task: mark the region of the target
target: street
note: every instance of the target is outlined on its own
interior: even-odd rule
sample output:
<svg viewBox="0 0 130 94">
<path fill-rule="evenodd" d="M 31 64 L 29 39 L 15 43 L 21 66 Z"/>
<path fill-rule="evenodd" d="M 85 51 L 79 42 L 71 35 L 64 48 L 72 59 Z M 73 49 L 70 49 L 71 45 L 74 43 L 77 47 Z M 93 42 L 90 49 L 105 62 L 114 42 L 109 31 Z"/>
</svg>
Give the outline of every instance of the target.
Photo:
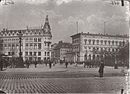
<svg viewBox="0 0 130 94">
<path fill-rule="evenodd" d="M 11 93 L 105 93 L 116 94 L 120 94 L 122 88 L 123 89 L 126 91 L 126 78 L 122 72 L 121 71 L 122 68 L 116 69 L 115 69 L 112 67 L 106 67 L 105 70 L 104 77 L 102 78 L 99 77 L 97 72 L 98 68 L 83 68 L 83 66 L 80 66 L 76 67 L 73 65 L 71 65 L 67 68 L 64 67 L 64 65 L 57 65 L 51 69 L 48 69 L 50 68 L 44 66 L 43 69 L 41 65 L 38 65 L 37 68 L 34 68 L 33 64 L 29 69 L 25 68 L 19 68 L 13 69 L 15 68 L 10 69 L 10 68 L 4 71 L 0 72 L 0 89 L 1 89 L 10 94 Z"/>
</svg>

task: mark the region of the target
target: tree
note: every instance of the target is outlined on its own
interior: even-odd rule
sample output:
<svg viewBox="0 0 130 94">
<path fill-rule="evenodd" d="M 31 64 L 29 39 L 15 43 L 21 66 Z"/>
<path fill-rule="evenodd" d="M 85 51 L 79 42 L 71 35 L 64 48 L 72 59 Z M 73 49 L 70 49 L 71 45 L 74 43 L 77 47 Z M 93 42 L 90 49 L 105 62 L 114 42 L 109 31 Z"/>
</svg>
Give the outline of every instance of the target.
<svg viewBox="0 0 130 94">
<path fill-rule="evenodd" d="M 120 48 L 118 55 L 118 59 L 122 62 L 123 62 L 124 65 L 128 66 L 129 64 L 129 43 L 127 43 L 124 47 Z"/>
</svg>

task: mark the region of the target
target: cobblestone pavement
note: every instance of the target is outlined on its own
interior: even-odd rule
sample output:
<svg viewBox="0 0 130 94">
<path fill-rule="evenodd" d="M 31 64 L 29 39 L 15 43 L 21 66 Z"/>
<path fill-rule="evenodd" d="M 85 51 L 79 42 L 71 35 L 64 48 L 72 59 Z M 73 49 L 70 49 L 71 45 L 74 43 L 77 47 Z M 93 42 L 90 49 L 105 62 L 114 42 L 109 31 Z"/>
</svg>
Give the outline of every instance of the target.
<svg viewBox="0 0 130 94">
<path fill-rule="evenodd" d="M 98 75 L 98 68 L 83 68 L 83 66 L 79 66 L 77 67 L 73 66 L 69 66 L 66 70 L 65 66 L 60 66 L 58 65 L 49 70 L 49 68 L 44 66 L 44 67 L 39 65 L 36 69 L 32 65 L 29 69 L 25 68 L 8 69 L 4 71 L 0 72 L 0 88 L 10 94 L 15 93 L 39 93 L 95 93 L 101 93 L 120 94 L 122 88 L 126 90 L 126 78 L 124 75 L 124 73 L 121 68 L 117 69 L 116 70 L 110 67 L 106 67 L 105 70 L 104 76 L 103 78 L 99 78 Z"/>
<path fill-rule="evenodd" d="M 123 77 L 106 77 L 102 78 L 94 77 L 95 78 L 90 77 L 88 78 L 43 78 L 45 79 L 41 78 L 25 79 L 1 79 L 0 82 L 0 88 L 10 94 L 15 93 L 100 93 L 104 94 L 105 93 L 116 94 L 120 94 L 120 92 L 122 88 L 125 89 L 125 78 Z"/>
</svg>

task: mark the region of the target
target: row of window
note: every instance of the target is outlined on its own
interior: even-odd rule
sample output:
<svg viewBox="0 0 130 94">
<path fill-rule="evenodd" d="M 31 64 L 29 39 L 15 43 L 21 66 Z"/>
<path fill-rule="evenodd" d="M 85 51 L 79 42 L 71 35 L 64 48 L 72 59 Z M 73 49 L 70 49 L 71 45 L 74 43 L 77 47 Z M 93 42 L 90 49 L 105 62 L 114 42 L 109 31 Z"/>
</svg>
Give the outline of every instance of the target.
<svg viewBox="0 0 130 94">
<path fill-rule="evenodd" d="M 3 39 L 3 41 L 18 41 L 20 39 L 18 38 L 11 38 L 13 39 L 9 38 L 7 39 Z"/>
<path fill-rule="evenodd" d="M 25 56 L 35 56 L 33 57 L 37 56 L 41 56 L 41 52 L 25 52 Z M 8 52 L 8 55 L 15 55 L 15 52 Z M 45 56 L 50 56 L 50 52 L 45 52 Z M 23 54 L 22 52 L 21 54 Z"/>
<path fill-rule="evenodd" d="M 34 61 L 33 60 L 35 61 L 36 60 L 40 61 L 41 59 L 41 57 L 25 57 L 25 61 L 26 60 Z M 49 57 L 44 57 L 44 60 L 49 60 L 51 58 Z"/>
<path fill-rule="evenodd" d="M 109 41 L 105 40 L 92 40 L 88 39 L 90 40 L 85 39 L 84 41 L 85 45 L 88 44 L 96 45 L 94 44 L 100 45 L 98 44 L 104 45 L 102 44 L 107 45 L 107 44 L 110 45 L 123 45 L 124 46 L 125 44 L 124 40 L 123 42 L 121 41 L 113 41 L 107 40 Z"/>
<path fill-rule="evenodd" d="M 32 48 L 37 49 L 38 46 L 38 49 L 41 49 L 42 47 L 41 43 L 26 43 L 25 46 L 25 48 L 29 48 L 27 47 L 31 48 L 34 47 Z"/>
<path fill-rule="evenodd" d="M 38 56 L 36 55 L 41 56 L 41 52 L 25 52 L 25 55 L 28 56 Z M 44 55 L 46 56 L 50 56 L 50 52 L 45 52 Z"/>
<path fill-rule="evenodd" d="M 103 48 L 99 47 L 101 48 L 97 47 L 83 47 L 86 49 L 88 48 L 88 50 L 99 51 L 104 51 L 102 50 L 109 51 L 118 51 L 118 48 Z"/>
<path fill-rule="evenodd" d="M 29 37 L 31 38 L 26 38 L 26 41 L 32 41 L 37 42 L 41 42 L 41 38 L 35 38 Z"/>
</svg>

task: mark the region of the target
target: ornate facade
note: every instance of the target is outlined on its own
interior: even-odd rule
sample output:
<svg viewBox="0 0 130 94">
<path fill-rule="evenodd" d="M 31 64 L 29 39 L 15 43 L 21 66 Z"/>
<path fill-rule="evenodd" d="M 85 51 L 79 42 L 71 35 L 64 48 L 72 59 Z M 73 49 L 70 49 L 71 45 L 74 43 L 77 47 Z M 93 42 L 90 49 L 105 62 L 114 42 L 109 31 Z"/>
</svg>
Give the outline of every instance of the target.
<svg viewBox="0 0 130 94">
<path fill-rule="evenodd" d="M 44 26 L 42 26 L 39 28 L 31 28 L 27 27 L 27 29 L 21 30 L 11 30 L 3 29 L 0 33 L 0 38 L 2 41 L 3 46 L 2 49 L 2 53 L 10 57 L 18 57 L 20 52 L 20 46 L 21 48 L 23 60 L 41 60 L 50 59 L 51 57 L 51 48 L 52 38 L 51 29 L 49 24 L 48 15 L 46 17 Z M 21 42 L 21 47 L 20 45 Z M 21 37 L 21 41 L 20 39 Z"/>
<path fill-rule="evenodd" d="M 94 60 L 98 60 L 101 59 L 100 55 L 102 51 L 103 52 L 118 52 L 120 48 L 121 47 L 125 45 L 127 42 L 128 44 L 129 37 L 126 35 L 112 35 L 104 34 L 106 35 L 101 34 L 97 34 L 83 33 L 79 33 L 71 36 L 72 40 L 73 50 L 74 55 L 74 59 L 75 63 L 77 61 Z M 102 57 L 105 55 L 103 53 Z"/>
</svg>

